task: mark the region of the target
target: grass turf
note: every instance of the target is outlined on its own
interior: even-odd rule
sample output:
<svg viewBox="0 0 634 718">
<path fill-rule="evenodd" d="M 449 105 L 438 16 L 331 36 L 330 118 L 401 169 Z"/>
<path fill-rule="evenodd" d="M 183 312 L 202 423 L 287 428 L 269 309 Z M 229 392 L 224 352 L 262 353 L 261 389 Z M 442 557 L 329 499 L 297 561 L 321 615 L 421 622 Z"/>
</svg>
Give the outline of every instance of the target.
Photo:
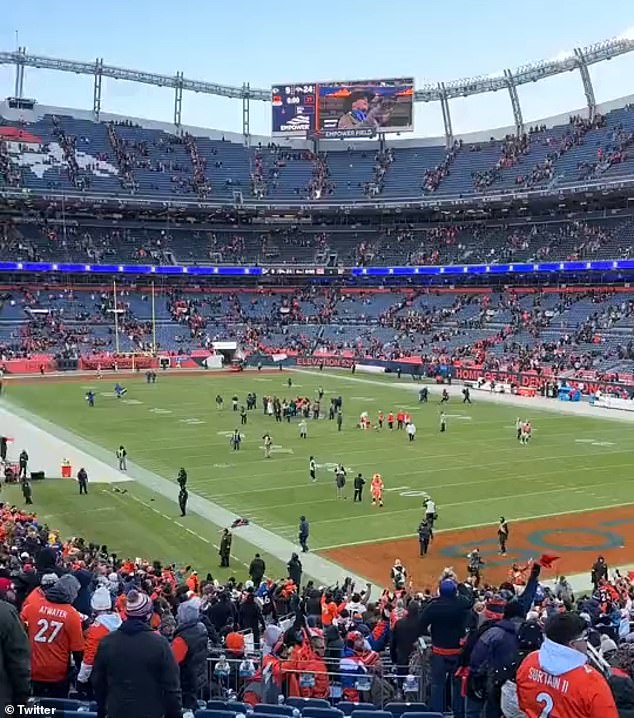
<svg viewBox="0 0 634 718">
<path fill-rule="evenodd" d="M 529 402 L 520 410 L 473 399 L 473 405 L 462 405 L 459 387 L 451 388 L 452 401 L 444 407 L 448 417 L 448 432 L 439 434 L 437 398 L 418 405 L 417 386 L 405 390 L 391 381 L 356 382 L 347 375 L 295 373 L 291 390 L 287 385 L 288 373 L 261 375 L 250 373 L 232 375 L 182 376 L 160 375 L 156 385 L 146 385 L 142 376 L 122 382 L 129 390 L 123 402 L 113 398 L 114 380 L 86 380 L 83 384 L 47 382 L 10 386 L 8 399 L 112 451 L 122 442 L 135 463 L 173 480 L 181 464 L 189 471 L 189 489 L 293 541 L 300 513 L 311 521 L 311 545 L 313 549 L 413 535 L 421 517 L 422 492 L 432 494 L 440 513 L 439 530 L 495 523 L 501 514 L 512 520 L 632 502 L 629 475 L 634 458 L 629 426 L 622 423 L 535 410 Z M 56 522 L 66 533 L 92 535 L 126 553 L 148 553 L 170 561 L 177 557 L 207 558 L 198 565 L 216 567 L 208 558 L 213 549 L 159 514 L 176 515 L 175 507 L 165 500 L 158 514 L 148 507 L 151 498 L 137 483 L 124 485 L 136 500 L 112 493 L 110 486 L 90 498 L 90 514 L 76 496 L 66 503 L 53 485 L 35 488 L 37 498 L 58 517 Z M 314 397 L 320 384 L 327 392 L 322 408 L 334 394 L 343 396 L 343 432 L 331 420 L 309 421 L 308 440 L 300 441 L 297 422 L 279 424 L 262 414 L 261 395 Z M 361 431 L 355 428 L 360 413 L 367 410 L 374 421 L 377 410 L 409 410 L 418 428 L 416 441 L 410 444 L 404 431 Z M 362 505 L 351 503 L 351 475 L 359 470 L 369 479 L 376 470 L 383 475 L 386 487 L 384 509 L 370 506 L 368 484 Z M 239 415 L 231 410 L 230 398 L 235 392 L 243 402 L 249 390 L 258 393 L 258 410 L 249 412 L 247 427 L 240 427 Z M 341 461 L 349 469 L 348 500 L 336 500 L 332 465 Z M 533 422 L 534 434 L 531 446 L 521 447 L 514 436 L 517 413 Z M 216 542 L 208 523 L 191 515 L 186 526 Z M 240 452 L 232 452 L 227 435 L 238 427 L 246 434 Z M 270 460 L 264 460 L 261 436 L 269 430 L 276 448 Z M 309 483 L 308 462 L 311 453 L 319 465 L 317 484 Z M 85 387 L 92 385 L 97 391 L 96 408 L 90 409 L 84 400 Z M 218 412 L 214 400 L 218 392 L 225 398 L 225 409 Z M 245 561 L 253 552 L 252 546 L 235 549 Z"/>
</svg>

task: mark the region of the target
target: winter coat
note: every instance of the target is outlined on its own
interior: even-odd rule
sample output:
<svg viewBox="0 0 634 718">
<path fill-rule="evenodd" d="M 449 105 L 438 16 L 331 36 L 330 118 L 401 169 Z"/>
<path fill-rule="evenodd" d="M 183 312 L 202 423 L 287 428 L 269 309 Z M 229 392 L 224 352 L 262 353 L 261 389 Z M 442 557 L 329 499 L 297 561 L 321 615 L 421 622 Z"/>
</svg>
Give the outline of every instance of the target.
<svg viewBox="0 0 634 718">
<path fill-rule="evenodd" d="M 89 571 L 85 569 L 80 569 L 72 573 L 79 582 L 80 590 L 73 604 L 74 608 L 84 615 L 86 616 L 90 616 L 92 612 L 91 605 L 91 585 L 93 581 L 93 574 Z"/>
<path fill-rule="evenodd" d="M 460 652 L 463 639 L 465 635 L 466 625 L 469 618 L 474 601 L 473 595 L 459 586 L 461 592 L 454 596 L 441 596 L 430 601 L 424 609 L 421 615 L 421 625 L 420 630 L 421 634 L 426 634 L 428 630 L 431 634 L 433 648 L 455 651 L 456 655 Z"/>
<path fill-rule="evenodd" d="M 411 601 L 408 607 L 406 617 L 399 619 L 395 624 L 392 633 L 390 645 L 390 654 L 393 663 L 399 666 L 408 666 L 410 657 L 416 642 L 420 635 L 420 626 L 419 603 L 416 601 Z"/>
<path fill-rule="evenodd" d="M 30 692 L 31 669 L 29 640 L 15 608 L 7 602 L 0 600 L 0 716 L 5 714 L 5 706 L 26 703 Z"/>
<path fill-rule="evenodd" d="M 298 559 L 292 559 L 287 563 L 288 573 L 289 577 L 293 582 L 299 588 L 301 582 L 302 570 L 302 562 Z"/>
<path fill-rule="evenodd" d="M 91 678 L 98 707 L 98 718 L 131 718 L 181 718 L 181 696 L 179 670 L 167 640 L 153 631 L 147 622 L 136 619 L 128 619 L 115 631 L 103 638 L 97 651 Z"/>
<path fill-rule="evenodd" d="M 475 675 L 489 674 L 513 662 L 517 657 L 518 648 L 517 633 L 518 629 L 521 624 L 521 619 L 508 620 L 503 618 L 483 633 L 477 641 L 471 654 L 470 665 L 471 673 Z"/>
<path fill-rule="evenodd" d="M 260 635 L 260 629 L 264 627 L 262 615 L 260 608 L 254 599 L 253 595 L 250 595 L 240 604 L 238 612 L 239 616 L 239 624 L 242 630 L 249 629 L 253 632 L 254 643 L 259 645 Z"/>
<path fill-rule="evenodd" d="M 229 599 L 221 598 L 222 599 L 210 607 L 206 612 L 206 614 L 217 631 L 221 631 L 227 623 L 228 619 L 235 618 L 235 608 Z"/>
<path fill-rule="evenodd" d="M 204 625 L 196 618 L 190 622 L 179 625 L 174 635 L 174 643 L 180 638 L 187 645 L 187 652 L 185 658 L 180 665 L 180 682 L 184 701 L 188 697 L 197 697 L 208 682 L 207 662 L 208 650 L 208 642 L 207 631 Z"/>
<path fill-rule="evenodd" d="M 265 573 L 265 562 L 260 558 L 254 558 L 251 563 L 249 569 L 249 574 L 253 581 L 257 582 L 261 581 Z"/>
<path fill-rule="evenodd" d="M 619 715 L 619 718 L 634 718 L 634 682 L 630 676 L 624 671 L 613 668 L 608 682 L 612 690 Z"/>
</svg>

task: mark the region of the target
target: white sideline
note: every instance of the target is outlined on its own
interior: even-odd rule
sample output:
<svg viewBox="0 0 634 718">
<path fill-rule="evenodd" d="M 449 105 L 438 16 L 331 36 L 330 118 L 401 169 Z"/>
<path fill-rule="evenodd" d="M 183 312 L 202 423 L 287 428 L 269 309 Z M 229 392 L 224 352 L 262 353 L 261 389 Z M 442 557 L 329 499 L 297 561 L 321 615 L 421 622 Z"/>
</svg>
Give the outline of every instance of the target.
<svg viewBox="0 0 634 718">
<path fill-rule="evenodd" d="M 177 487 L 175 483 L 128 461 L 128 476 L 122 475 L 115 467 L 114 446 L 111 452 L 77 435 L 3 399 L 4 406 L 0 408 L 0 424 L 3 435 L 15 438 L 11 451 L 11 456 L 26 448 L 30 456 L 29 470 L 44 470 L 47 475 L 59 476 L 61 463 L 65 457 L 72 462 L 74 475 L 82 465 L 89 475 L 89 484 L 113 483 L 132 479 L 177 505 Z M 286 564 L 293 552 L 299 551 L 299 546 L 254 523 L 238 529 L 236 535 L 253 545 L 255 550 L 260 550 L 274 556 Z M 365 579 L 316 554 L 308 553 L 301 555 L 304 573 L 326 585 L 333 585 L 337 582 L 342 583 L 346 576 L 351 576 L 358 586 L 365 585 Z M 188 509 L 219 527 L 228 527 L 239 516 L 190 490 Z M 384 588 L 373 584 L 372 593 L 377 597 Z M 217 534 L 216 530 L 209 538 L 212 544 L 216 539 Z"/>
</svg>

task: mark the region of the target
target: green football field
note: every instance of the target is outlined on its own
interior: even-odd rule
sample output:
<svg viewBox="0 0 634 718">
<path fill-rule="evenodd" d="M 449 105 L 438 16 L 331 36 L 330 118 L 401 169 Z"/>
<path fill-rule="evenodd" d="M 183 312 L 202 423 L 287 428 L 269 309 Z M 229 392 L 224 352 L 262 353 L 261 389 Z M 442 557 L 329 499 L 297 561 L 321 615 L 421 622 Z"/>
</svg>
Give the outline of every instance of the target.
<svg viewBox="0 0 634 718">
<path fill-rule="evenodd" d="M 429 493 L 438 504 L 441 530 L 495 523 L 501 514 L 512 520 L 632 503 L 631 478 L 634 456 L 629 424 L 534 410 L 528 401 L 522 410 L 478 400 L 474 394 L 472 405 L 463 405 L 459 387 L 450 387 L 452 399 L 446 407 L 448 432 L 439 433 L 439 404 L 431 394 L 429 404 L 418 404 L 418 385 L 404 386 L 393 380 L 351 377 L 348 373 L 247 373 L 231 375 L 160 375 L 155 385 L 146 385 L 143 375 L 123 381 L 129 392 L 121 402 L 113 397 L 114 380 L 85 378 L 81 383 L 46 381 L 8 387 L 7 399 L 111 451 L 123 442 L 132 462 L 174 481 L 180 465 L 188 469 L 190 490 L 290 540 L 296 540 L 298 517 L 304 513 L 311 522 L 311 548 L 318 549 L 414 535 L 421 517 L 422 493 Z M 99 540 L 128 555 L 144 555 L 180 562 L 185 554 L 194 562 L 216 572 L 215 550 L 194 536 L 210 534 L 208 521 L 193 515 L 187 517 L 187 527 L 175 518 L 174 504 L 153 496 L 137 482 L 117 485 L 128 493 L 120 494 L 107 485 L 94 486 L 88 502 L 60 487 L 60 481 L 35 486 L 38 509 L 65 535 L 82 535 Z M 262 395 L 290 398 L 299 395 L 315 398 L 319 385 L 325 390 L 324 408 L 333 394 L 343 396 L 343 431 L 327 419 L 308 422 L 308 440 L 300 440 L 297 423 L 277 423 L 262 413 Z M 362 431 L 356 428 L 360 412 L 367 411 L 374 422 L 378 411 L 399 410 L 409 411 L 418 429 L 416 441 L 410 444 L 404 431 Z M 386 486 L 385 507 L 380 513 L 370 505 L 368 484 L 363 504 L 351 502 L 351 473 L 362 472 L 368 480 L 374 472 L 381 472 Z M 249 390 L 257 394 L 257 410 L 249 412 L 247 426 L 240 426 L 239 415 L 231 410 L 231 395 L 238 394 L 242 404 Z M 340 461 L 349 469 L 348 500 L 336 500 L 333 468 Z M 514 436 L 517 414 L 533 422 L 534 434 L 531 446 L 521 447 Z M 228 435 L 237 427 L 245 436 L 240 452 L 231 451 Z M 264 460 L 261 437 L 268 431 L 275 442 L 272 459 Z M 234 540 L 234 552 L 247 562 L 255 548 L 241 544 Z M 313 454 L 318 464 L 318 483 L 309 482 L 308 461 Z M 94 410 L 83 399 L 87 387 L 93 385 L 98 396 Z M 224 396 L 224 410 L 215 408 L 215 394 Z"/>
</svg>

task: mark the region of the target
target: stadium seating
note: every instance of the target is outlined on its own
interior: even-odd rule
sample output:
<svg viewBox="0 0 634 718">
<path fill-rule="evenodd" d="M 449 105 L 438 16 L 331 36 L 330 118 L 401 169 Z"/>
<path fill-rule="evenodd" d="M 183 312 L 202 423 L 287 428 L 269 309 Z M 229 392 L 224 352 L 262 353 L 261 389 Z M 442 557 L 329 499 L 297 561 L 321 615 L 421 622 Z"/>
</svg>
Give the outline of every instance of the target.
<svg viewBox="0 0 634 718">
<path fill-rule="evenodd" d="M 17 124 L 0 118 L 0 125 L 28 132 L 33 140 L 25 143 L 11 142 L 3 151 L 20 176 L 19 186 L 38 191 L 56 189 L 68 192 L 87 191 L 117 195 L 135 195 L 165 197 L 190 196 L 231 200 L 236 190 L 247 198 L 305 201 L 316 196 L 310 189 L 316 167 L 312 154 L 277 145 L 249 148 L 239 143 L 202 137 L 180 136 L 161 130 L 144 128 L 132 122 L 100 123 L 65 115 L 45 115 L 33 123 Z M 424 195 L 461 196 L 501 190 L 549 187 L 553 189 L 578 182 L 633 175 L 634 159 L 629 151 L 634 140 L 634 108 L 628 106 L 614 110 L 592 123 L 572 117 L 570 123 L 549 128 L 530 128 L 522 143 L 513 137 L 457 146 L 449 158 L 443 145 L 403 146 L 391 145 L 392 160 L 387 166 L 377 191 L 385 199 L 420 197 Z M 327 189 L 320 196 L 344 201 L 357 201 L 377 196 L 368 189 L 376 181 L 377 151 L 341 148 L 321 157 L 327 169 Z M 424 179 L 447 161 L 446 171 L 428 188 Z M 0 173 L 0 188 L 6 181 Z"/>
<path fill-rule="evenodd" d="M 287 718 L 291 718 L 295 715 L 296 709 L 289 705 L 280 705 L 258 704 L 254 707 L 254 712 L 261 716 L 286 716 Z"/>
</svg>

